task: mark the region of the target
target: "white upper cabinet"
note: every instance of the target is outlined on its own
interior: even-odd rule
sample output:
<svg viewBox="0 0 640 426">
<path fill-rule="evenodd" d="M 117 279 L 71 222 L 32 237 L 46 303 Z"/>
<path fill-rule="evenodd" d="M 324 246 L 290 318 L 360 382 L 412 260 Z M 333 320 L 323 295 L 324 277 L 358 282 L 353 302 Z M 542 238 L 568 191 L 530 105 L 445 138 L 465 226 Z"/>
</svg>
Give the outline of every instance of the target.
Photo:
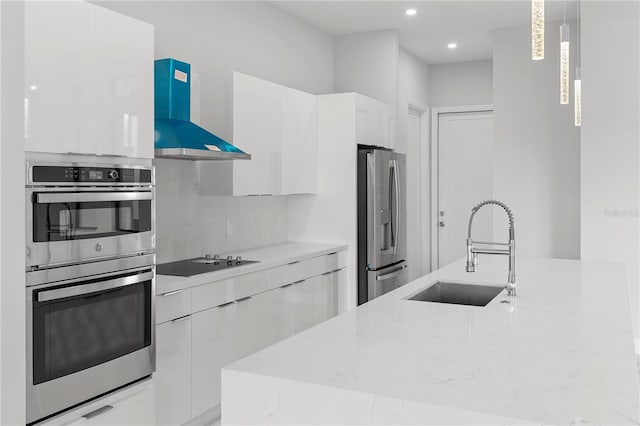
<svg viewBox="0 0 640 426">
<path fill-rule="evenodd" d="M 25 3 L 25 147 L 26 151 L 96 153 L 96 131 L 97 121 L 95 99 L 96 83 L 94 71 L 95 67 L 95 6 L 79 1 L 60 2 L 29 1 Z"/>
<path fill-rule="evenodd" d="M 97 146 L 99 154 L 105 154 L 144 158 L 154 158 L 154 48 L 154 39 L 153 26 L 103 8 L 96 8 L 96 47 L 97 115 L 98 119 L 97 132 Z"/>
<path fill-rule="evenodd" d="M 381 102 L 371 98 L 357 94 L 355 99 L 356 101 L 356 140 L 358 144 L 370 145 L 394 149 L 395 121 L 393 111 L 390 105 Z"/>
<path fill-rule="evenodd" d="M 281 88 L 280 92 L 281 110 L 282 163 L 281 176 L 281 193 L 286 194 L 317 193 L 317 104 L 316 97 L 307 93 L 287 88 Z"/>
<path fill-rule="evenodd" d="M 253 156 L 250 161 L 236 161 L 233 165 L 233 195 L 293 194 L 316 193 L 317 189 L 317 113 L 316 96 L 240 73 L 234 73 L 233 92 L 233 143 Z"/>
<path fill-rule="evenodd" d="M 241 149 L 251 154 L 251 160 L 233 162 L 233 195 L 280 194 L 281 136 L 280 90 L 278 85 L 238 73 L 234 73 L 233 82 L 233 143 Z"/>
<path fill-rule="evenodd" d="M 154 53 L 153 26 L 83 1 L 25 1 L 25 150 L 40 152 L 98 154 L 149 158 L 153 158 L 153 57 Z"/>
</svg>

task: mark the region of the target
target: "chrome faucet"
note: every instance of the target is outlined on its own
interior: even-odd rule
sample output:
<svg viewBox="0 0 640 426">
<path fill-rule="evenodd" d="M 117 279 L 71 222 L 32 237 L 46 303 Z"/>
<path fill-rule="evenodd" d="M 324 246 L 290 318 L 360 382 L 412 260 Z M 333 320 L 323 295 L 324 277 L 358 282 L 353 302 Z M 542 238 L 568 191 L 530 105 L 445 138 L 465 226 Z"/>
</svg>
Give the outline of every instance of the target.
<svg viewBox="0 0 640 426">
<path fill-rule="evenodd" d="M 515 246 L 514 217 L 512 211 L 502 202 L 495 200 L 486 200 L 473 207 L 469 221 L 467 242 L 467 255 L 466 272 L 475 272 L 478 262 L 478 254 L 509 255 L 509 267 L 507 284 L 505 287 L 509 296 L 516 296 L 515 256 Z M 490 204 L 496 205 L 503 208 L 507 214 L 509 222 L 509 239 L 508 243 L 489 242 L 473 241 L 471 237 L 473 218 L 480 208 Z M 474 244 L 479 245 L 490 245 L 508 246 L 508 249 L 480 248 L 474 247 Z"/>
</svg>

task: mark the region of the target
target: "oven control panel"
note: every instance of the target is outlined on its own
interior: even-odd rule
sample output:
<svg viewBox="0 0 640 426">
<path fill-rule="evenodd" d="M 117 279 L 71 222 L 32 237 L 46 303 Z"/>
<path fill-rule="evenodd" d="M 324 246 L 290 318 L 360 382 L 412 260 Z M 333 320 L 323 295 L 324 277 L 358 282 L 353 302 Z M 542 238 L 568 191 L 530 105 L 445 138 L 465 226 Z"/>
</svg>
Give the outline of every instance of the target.
<svg viewBox="0 0 640 426">
<path fill-rule="evenodd" d="M 32 169 L 32 179 L 33 183 L 152 183 L 152 171 L 149 169 L 129 168 L 89 167 L 61 166 L 43 166 L 35 165 Z"/>
</svg>

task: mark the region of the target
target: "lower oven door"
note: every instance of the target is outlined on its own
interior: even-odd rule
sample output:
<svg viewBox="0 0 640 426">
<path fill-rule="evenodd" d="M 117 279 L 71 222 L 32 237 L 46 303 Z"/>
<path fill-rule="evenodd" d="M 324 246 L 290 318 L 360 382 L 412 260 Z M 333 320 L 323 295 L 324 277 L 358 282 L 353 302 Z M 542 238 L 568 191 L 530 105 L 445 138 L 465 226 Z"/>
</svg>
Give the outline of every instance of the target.
<svg viewBox="0 0 640 426">
<path fill-rule="evenodd" d="M 155 222 L 154 189 L 149 187 L 143 188 L 117 188 L 93 190 L 84 189 L 75 191 L 63 188 L 28 188 L 26 196 L 27 227 L 26 232 L 26 267 L 45 267 L 149 251 L 155 249 Z"/>
<path fill-rule="evenodd" d="M 155 369 L 154 320 L 154 272 L 152 268 L 109 274 L 42 285 L 27 288 L 27 422 L 33 422 L 56 413 L 152 374 Z"/>
</svg>

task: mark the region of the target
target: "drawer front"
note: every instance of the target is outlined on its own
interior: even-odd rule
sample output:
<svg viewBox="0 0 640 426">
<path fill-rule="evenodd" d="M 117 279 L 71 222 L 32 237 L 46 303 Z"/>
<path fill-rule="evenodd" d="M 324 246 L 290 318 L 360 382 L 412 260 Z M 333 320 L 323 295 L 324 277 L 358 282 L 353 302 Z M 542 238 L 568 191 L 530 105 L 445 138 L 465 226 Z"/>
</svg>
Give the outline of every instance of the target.
<svg viewBox="0 0 640 426">
<path fill-rule="evenodd" d="M 313 259 L 307 259 L 309 260 L 295 261 L 269 270 L 269 281 L 272 288 L 288 284 L 313 276 Z"/>
<path fill-rule="evenodd" d="M 341 263 L 346 263 L 346 259 L 342 252 L 336 252 L 330 254 L 313 258 L 312 260 L 313 266 L 312 264 L 313 275 L 320 275 L 324 273 L 334 271 L 342 267 Z"/>
<path fill-rule="evenodd" d="M 197 312 L 259 293 L 269 289 L 269 276 L 266 270 L 254 273 L 244 275 L 199 286 L 193 288 L 192 302 L 191 304 L 192 312 Z"/>
<path fill-rule="evenodd" d="M 38 424 L 42 426 L 85 425 L 117 426 L 124 425 L 156 425 L 155 406 L 155 393 L 152 379 L 150 379 L 113 393 L 86 404 L 78 408 L 47 420 L 43 423 Z"/>
<path fill-rule="evenodd" d="M 173 319 L 187 315 L 191 313 L 191 288 L 181 289 L 158 294 L 156 297 L 156 324 L 160 324 Z"/>
</svg>

